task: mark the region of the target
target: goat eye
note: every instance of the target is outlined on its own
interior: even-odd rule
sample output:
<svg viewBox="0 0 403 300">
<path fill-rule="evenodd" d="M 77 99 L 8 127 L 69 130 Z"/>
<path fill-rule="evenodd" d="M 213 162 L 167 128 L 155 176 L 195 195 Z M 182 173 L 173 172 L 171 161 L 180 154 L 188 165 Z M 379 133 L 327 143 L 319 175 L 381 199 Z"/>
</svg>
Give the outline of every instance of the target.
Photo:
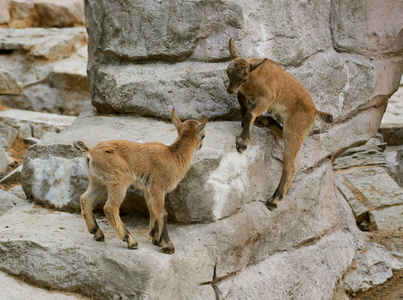
<svg viewBox="0 0 403 300">
<path fill-rule="evenodd" d="M 247 79 L 243 79 L 241 83 L 243 83 L 247 81 Z"/>
</svg>

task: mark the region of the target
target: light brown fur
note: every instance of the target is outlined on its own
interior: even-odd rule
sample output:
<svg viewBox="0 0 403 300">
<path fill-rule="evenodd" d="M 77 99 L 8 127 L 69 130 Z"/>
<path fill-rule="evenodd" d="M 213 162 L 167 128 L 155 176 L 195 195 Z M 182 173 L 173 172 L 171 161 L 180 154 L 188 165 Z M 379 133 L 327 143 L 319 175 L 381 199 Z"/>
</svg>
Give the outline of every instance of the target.
<svg viewBox="0 0 403 300">
<path fill-rule="evenodd" d="M 93 215 L 94 204 L 107 192 L 108 198 L 104 207 L 105 214 L 110 224 L 116 231 L 121 239 L 127 242 L 129 249 L 138 249 L 138 243 L 127 229 L 120 218 L 119 213 L 120 207 L 125 197 L 126 190 L 130 184 L 144 192 L 150 215 L 149 232 L 153 239 L 153 243 L 162 247 L 162 251 L 166 253 L 173 253 L 175 249 L 169 238 L 167 228 L 167 213 L 165 209 L 165 194 L 174 190 L 189 169 L 193 154 L 201 147 L 204 136 L 204 129 L 207 119 L 203 122 L 188 120 L 182 123 L 177 116 L 175 110 L 172 110 L 172 121 L 178 132 L 178 137 L 172 145 L 168 146 L 158 142 L 146 143 L 138 143 L 122 140 L 114 140 L 102 142 L 90 149 L 81 141 L 74 142 L 74 146 L 85 154 L 86 160 L 86 167 L 89 178 L 89 185 L 87 190 L 80 198 L 82 215 L 90 232 L 97 241 L 104 241 L 104 235 L 99 228 Z"/>
<path fill-rule="evenodd" d="M 238 98 L 243 119 L 242 123 L 243 129 L 242 134 L 236 138 L 236 148 L 241 153 L 246 150 L 250 140 L 250 134 L 252 126 L 257 117 L 268 111 L 274 114 L 282 120 L 283 126 L 279 125 L 273 118 L 267 116 L 263 123 L 279 137 L 284 139 L 283 169 L 279 185 L 271 198 L 265 203 L 269 209 L 276 208 L 278 203 L 285 195 L 293 179 L 295 171 L 295 161 L 298 151 L 315 122 L 316 116 L 329 123 L 333 121 L 332 115 L 328 113 L 317 110 L 311 97 L 302 84 L 273 61 L 266 58 L 246 58 L 238 56 L 231 39 L 228 46 L 233 60 L 227 68 L 227 73 L 229 80 L 227 91 L 230 95 L 238 89 Z"/>
</svg>

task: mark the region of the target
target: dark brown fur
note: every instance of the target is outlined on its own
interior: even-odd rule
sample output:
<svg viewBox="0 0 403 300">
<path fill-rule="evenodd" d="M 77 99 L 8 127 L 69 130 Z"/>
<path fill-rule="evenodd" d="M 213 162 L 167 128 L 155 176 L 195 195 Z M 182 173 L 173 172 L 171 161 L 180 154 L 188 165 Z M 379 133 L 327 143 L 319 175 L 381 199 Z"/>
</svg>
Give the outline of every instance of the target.
<svg viewBox="0 0 403 300">
<path fill-rule="evenodd" d="M 334 120 L 331 114 L 317 110 L 311 97 L 302 84 L 273 61 L 266 58 L 246 58 L 238 56 L 231 39 L 228 46 L 233 60 L 227 68 L 227 73 L 229 80 L 227 91 L 230 95 L 238 89 L 238 100 L 241 109 L 243 130 L 236 140 L 236 147 L 239 152 L 245 151 L 249 143 L 251 128 L 256 118 L 268 111 L 272 113 L 282 120 L 283 126 L 279 125 L 272 117 L 264 117 L 258 122 L 265 125 L 279 137 L 284 139 L 283 169 L 280 182 L 271 199 L 266 202 L 267 207 L 271 209 L 276 208 L 278 203 L 285 195 L 293 179 L 295 171 L 295 159 L 302 144 L 314 124 L 316 115 L 329 124 Z"/>
<path fill-rule="evenodd" d="M 131 185 L 144 191 L 146 201 L 150 214 L 149 232 L 153 239 L 153 243 L 162 247 L 162 251 L 166 253 L 172 253 L 176 250 L 168 235 L 167 224 L 167 213 L 165 209 L 165 194 L 174 190 L 188 170 L 193 154 L 201 147 L 204 136 L 204 129 L 207 119 L 203 122 L 188 120 L 182 123 L 177 116 L 175 110 L 172 110 L 172 121 L 178 132 L 178 136 L 175 142 L 169 146 L 156 142 L 142 144 L 123 140 L 114 140 L 102 142 L 90 149 L 81 141 L 74 142 L 74 146 L 85 154 L 88 163 L 86 167 L 89 178 L 89 185 L 87 190 L 80 198 L 82 216 L 85 220 L 89 231 L 97 241 L 104 241 L 104 235 L 100 229 L 93 215 L 93 206 L 104 194 L 108 193 L 108 198 L 104 208 L 105 215 L 122 240 L 127 242 L 129 249 L 138 249 L 138 243 L 127 229 L 120 218 L 119 213 L 120 207 L 125 197 L 126 189 Z"/>
</svg>

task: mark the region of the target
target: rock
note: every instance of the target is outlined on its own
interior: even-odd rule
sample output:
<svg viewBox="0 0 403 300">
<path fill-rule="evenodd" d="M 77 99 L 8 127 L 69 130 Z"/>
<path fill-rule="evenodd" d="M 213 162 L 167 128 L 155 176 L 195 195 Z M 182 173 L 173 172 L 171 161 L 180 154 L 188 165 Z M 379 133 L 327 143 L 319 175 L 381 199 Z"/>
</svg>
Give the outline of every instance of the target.
<svg viewBox="0 0 403 300">
<path fill-rule="evenodd" d="M 349 236 L 341 231 L 335 233 L 322 239 L 318 243 L 290 252 L 283 252 L 273 255 L 266 260 L 255 265 L 248 266 L 238 274 L 234 274 L 226 280 L 217 284 L 220 289 L 220 299 L 240 299 L 246 297 L 254 299 L 332 299 L 336 282 L 340 279 L 339 275 L 341 270 L 345 270 L 354 256 L 354 251 L 351 246 L 353 243 Z M 344 253 L 344 257 L 338 256 L 339 252 Z M 314 283 L 321 282 L 321 287 Z"/>
<path fill-rule="evenodd" d="M 401 1 L 396 1 L 380 2 L 375 5 L 369 5 L 363 0 L 351 2 L 339 1 L 334 2 L 332 6 L 330 24 L 335 48 L 339 51 L 356 53 L 365 55 L 369 57 L 378 57 L 392 53 L 397 53 L 403 43 L 402 26 L 400 21 L 403 17 L 403 13 L 401 9 Z M 388 26 L 385 27 L 382 21 L 384 19 L 388 19 Z"/>
<path fill-rule="evenodd" d="M 332 112 L 339 123 L 360 108 L 368 108 L 370 100 L 382 106 L 399 84 L 401 72 L 399 57 L 392 54 L 389 59 L 351 55 L 347 53 L 338 53 L 333 50 L 329 25 L 330 12 L 336 10 L 339 4 L 323 3 L 312 5 L 301 3 L 282 4 L 273 2 L 269 5 L 260 1 L 230 3 L 225 1 L 213 7 L 203 1 L 198 1 L 179 6 L 175 4 L 155 3 L 150 6 L 135 2 L 130 4 L 137 8 L 122 11 L 120 1 L 99 4 L 95 1 L 88 1 L 86 5 L 87 27 L 90 36 L 88 66 L 92 89 L 92 103 L 101 113 L 131 112 L 144 116 L 152 116 L 167 119 L 172 106 L 183 108 L 181 117 L 235 119 L 238 105 L 236 97 L 227 95 L 225 89 L 226 78 L 224 72 L 229 60 L 228 39 L 234 38 L 240 54 L 247 56 L 267 56 L 279 63 L 306 86 L 320 109 Z M 103 16 L 107 11 L 110 19 L 105 20 L 110 26 L 101 26 L 97 20 Z M 210 16 L 220 15 L 215 24 L 210 18 L 200 17 L 207 10 Z M 138 15 L 150 20 L 147 26 L 139 26 L 140 19 Z M 177 20 L 186 21 L 187 28 L 180 27 Z M 300 21 L 308 17 L 315 25 Z M 171 18 L 167 21 L 163 15 L 169 11 Z M 384 38 L 392 42 L 391 37 L 385 32 Z M 259 11 L 251 11 L 251 7 L 261 7 Z M 284 19 L 284 12 L 294 17 Z M 401 21 L 396 15 L 393 24 Z M 339 25 L 339 20 L 334 18 L 333 23 Z M 178 35 L 182 36 L 179 42 L 174 37 Z M 147 33 L 151 26 L 153 34 Z M 310 31 L 309 35 L 304 34 L 304 30 Z M 254 18 L 245 18 L 251 14 Z M 276 13 L 278 9 L 282 14 Z"/>
<path fill-rule="evenodd" d="M 20 183 L 20 177 L 22 169 L 22 165 L 21 165 L 15 169 L 8 174 L 0 180 L 0 183 L 3 184 L 9 184 Z"/>
<path fill-rule="evenodd" d="M 384 209 L 374 210 L 369 213 L 369 218 L 370 222 L 374 225 L 375 229 L 380 230 L 403 230 L 403 205 L 394 206 L 385 208 Z M 400 199 L 403 204 L 403 197 L 400 197 Z"/>
<path fill-rule="evenodd" d="M 8 8 L 10 0 L 0 0 L 0 25 L 4 24 L 9 22 L 10 18 L 10 14 Z"/>
<path fill-rule="evenodd" d="M 355 196 L 355 201 L 359 201 L 361 205 L 365 206 L 368 210 L 379 209 L 389 206 L 403 204 L 403 191 L 382 167 L 368 167 L 366 168 L 359 168 L 338 172 L 338 176 L 342 177 L 338 180 L 338 188 L 341 183 Z M 355 212 L 356 216 L 359 212 Z"/>
<path fill-rule="evenodd" d="M 263 200 L 269 196 L 266 185 L 258 186 L 257 182 L 263 181 L 268 175 L 262 168 L 267 168 L 264 149 L 267 142 L 274 139 L 266 135 L 263 130 L 257 128 L 253 134 L 254 138 L 248 152 L 243 155 L 237 153 L 234 144 L 234 137 L 239 130 L 239 123 L 220 122 L 207 124 L 206 135 L 203 148 L 196 154 L 188 174 L 179 186 L 177 190 L 169 195 L 168 208 L 171 218 L 180 222 L 192 222 L 219 219 L 232 214 L 242 207 L 244 203 L 252 200 L 257 196 Z M 126 117 L 99 117 L 94 115 L 80 117 L 69 130 L 49 139 L 45 142 L 34 145 L 26 153 L 22 175 L 23 188 L 29 197 L 38 201 L 63 210 L 79 210 L 79 197 L 86 189 L 88 180 L 84 170 L 83 159 L 73 146 L 73 141 L 80 138 L 91 147 L 103 140 L 117 139 L 116 138 L 142 142 L 158 141 L 168 144 L 173 143 L 177 135 L 176 130 L 172 131 L 173 125 L 142 118 Z M 143 195 L 129 192 L 128 198 L 133 202 L 143 201 Z M 196 196 L 200 201 L 194 202 Z M 252 193 L 247 191 L 253 189 Z"/>
<path fill-rule="evenodd" d="M 385 154 L 386 159 L 391 175 L 395 180 L 399 186 L 403 188 L 403 145 L 398 145 L 400 146 L 390 146 L 386 147 Z"/>
<path fill-rule="evenodd" d="M 381 135 L 377 134 L 376 138 L 372 138 L 365 145 L 348 149 L 337 157 L 334 162 L 333 167 L 336 173 L 336 183 L 337 187 L 350 205 L 356 218 L 357 222 L 362 230 L 379 229 L 387 227 L 386 218 L 390 217 L 390 227 L 399 230 L 399 225 L 397 220 L 401 219 L 399 205 L 403 204 L 403 189 L 391 178 L 389 166 L 391 159 L 390 149 L 384 153 L 386 146 Z"/>
<path fill-rule="evenodd" d="M 387 108 L 384 115 L 380 126 L 379 131 L 381 133 L 388 145 L 403 145 L 403 87 L 401 86 L 397 91 L 389 100 Z"/>
<path fill-rule="evenodd" d="M 400 269 L 403 268 L 403 259 L 399 259 L 387 251 L 383 246 L 373 243 L 367 243 L 365 248 L 357 253 L 355 257 L 355 262 L 353 263 L 354 269 L 347 274 L 343 281 L 344 287 L 350 295 L 354 295 L 357 292 L 366 290 L 371 287 L 382 283 L 393 276 L 392 270 Z"/>
<path fill-rule="evenodd" d="M 2 68 L 11 72 L 16 80 L 22 83 L 22 88 L 17 95 L 2 95 L 3 103 L 8 106 L 14 108 L 71 115 L 77 115 L 82 111 L 90 107 L 90 88 L 86 73 L 86 65 L 87 55 L 86 51 L 87 35 L 84 28 L 45 29 L 39 28 L 17 29 L 4 28 L 0 30 L 0 50 L 4 50 L 0 55 L 2 62 Z"/>
<path fill-rule="evenodd" d="M 8 191 L 16 196 L 21 199 L 24 199 L 24 201 L 26 200 L 26 196 L 20 184 L 16 184 L 18 185 L 14 185 L 12 188 L 11 187 Z"/>
<path fill-rule="evenodd" d="M 34 0 L 36 10 L 39 16 L 39 27 L 65 27 L 84 26 L 85 22 L 84 11 L 84 5 L 83 1 L 77 0 L 67 0 L 62 2 L 55 0 L 51 1 L 47 0 Z"/>
<path fill-rule="evenodd" d="M 0 189 L 0 217 L 2 216 L 9 211 L 16 205 L 20 203 L 21 203 L 21 199 L 18 198 L 18 197 L 11 193 Z"/>
<path fill-rule="evenodd" d="M 11 276 L 9 276 L 2 272 L 0 272 L 0 279 L 3 284 L 3 288 L 0 292 L 0 299 L 31 299 L 54 300 L 72 300 L 83 299 L 80 295 L 76 295 L 58 293 L 54 291 L 50 291 L 31 286 L 22 282 Z"/>
<path fill-rule="evenodd" d="M 7 109 L 9 110 L 0 111 L 0 121 L 5 123 L 12 127 L 17 128 L 20 138 L 26 138 L 33 137 L 39 139 L 45 134 L 49 132 L 54 132 L 58 133 L 67 128 L 72 124 L 76 117 L 68 116 L 62 116 L 54 114 L 34 112 L 14 109 Z"/>
<path fill-rule="evenodd" d="M 123 299 L 133 298 L 156 299 L 162 292 L 169 299 L 216 299 L 214 289 L 224 295 L 229 288 L 221 278 L 231 278 L 233 273 L 242 278 L 244 270 L 247 277 L 256 266 L 268 266 L 272 261 L 271 272 L 289 280 L 287 284 L 311 298 L 317 295 L 330 295 L 336 283 L 351 262 L 359 236 L 355 230 L 353 221 L 346 205 L 340 197 L 328 197 L 331 185 L 323 184 L 316 199 L 309 201 L 290 201 L 274 213 L 267 210 L 262 202 L 252 201 L 236 214 L 217 221 L 201 224 L 169 224 L 170 236 L 176 246 L 176 253 L 172 255 L 161 254 L 159 249 L 152 244 L 147 233 L 148 217 L 123 218 L 125 222 L 138 241 L 140 248 L 135 251 L 128 250 L 109 225 L 101 220 L 100 225 L 106 236 L 104 244 L 92 240 L 80 215 L 48 211 L 37 206 L 31 206 L 31 210 L 15 211 L 0 218 L 0 223 L 9 227 L 0 226 L 0 248 L 2 252 L 1 269 L 15 276 L 21 276 L 37 285 L 62 291 L 72 291 L 99 299 L 110 299 L 117 296 Z M 310 180 L 318 182 L 318 178 L 327 178 L 322 174 L 332 170 L 328 164 L 308 175 Z M 303 261 L 300 257 L 307 257 L 306 263 L 299 266 L 285 268 L 285 265 Z M 213 289 L 209 284 L 199 285 L 218 278 L 217 287 Z M 308 270 L 308 258 L 318 262 Z M 303 274 L 307 274 L 304 278 L 306 285 L 298 285 Z M 308 211 L 317 215 L 322 221 L 317 222 Z M 302 222 L 292 222 L 298 216 Z M 328 235 L 319 240 L 326 231 Z M 315 274 L 315 279 L 311 279 L 311 274 Z M 291 192 L 294 196 L 299 190 Z M 111 273 L 120 275 L 110 277 Z M 24 257 L 23 264 L 19 257 Z"/>
<path fill-rule="evenodd" d="M 11 17 L 5 23 L 9 23 L 9 26 L 13 28 L 38 27 L 63 27 L 84 26 L 85 21 L 84 18 L 84 5 L 82 1 L 76 0 L 67 0 L 62 2 L 55 0 L 11 0 L 9 6 Z"/>
<path fill-rule="evenodd" d="M 10 163 L 10 161 L 6 153 L 3 149 L 4 148 L 0 147 L 0 173 L 5 172 L 7 168 Z"/>
<path fill-rule="evenodd" d="M 10 149 L 14 144 L 16 140 L 18 135 L 18 131 L 16 129 L 1 122 L 0 123 L 0 147 L 1 147 L 6 150 Z"/>
<path fill-rule="evenodd" d="M 16 81 L 13 77 L 10 71 L 2 69 L 0 69 L 0 94 L 14 94 L 18 95 L 21 94 L 22 90 L 22 84 Z"/>
<path fill-rule="evenodd" d="M 54 61 L 73 54 L 81 47 L 87 43 L 87 35 L 84 28 L 67 28 L 59 29 L 53 28 L 51 29 L 37 28 L 17 29 L 9 28 L 0 28 L 0 49 L 4 50 L 15 51 L 19 50 L 29 52 L 28 56 L 35 58 L 35 57 L 44 59 L 48 61 Z"/>
<path fill-rule="evenodd" d="M 9 26 L 15 28 L 38 27 L 39 23 L 39 17 L 36 10 L 33 2 L 29 0 L 11 0 L 9 6 L 10 15 Z"/>
<path fill-rule="evenodd" d="M 346 169 L 355 167 L 366 166 L 378 166 L 382 167 L 386 170 L 388 170 L 389 166 L 384 153 L 387 144 L 383 142 L 383 137 L 378 134 L 375 138 L 370 139 L 367 143 L 363 145 L 358 147 L 354 147 L 347 150 L 340 154 L 335 160 L 333 165 L 333 169 L 336 170 Z"/>
</svg>

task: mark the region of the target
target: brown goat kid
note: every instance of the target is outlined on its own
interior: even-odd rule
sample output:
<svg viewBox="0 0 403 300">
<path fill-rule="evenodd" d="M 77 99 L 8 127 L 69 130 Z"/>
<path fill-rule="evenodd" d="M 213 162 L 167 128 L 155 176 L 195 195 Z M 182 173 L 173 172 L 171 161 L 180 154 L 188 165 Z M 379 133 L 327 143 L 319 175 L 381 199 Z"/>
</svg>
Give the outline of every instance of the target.
<svg viewBox="0 0 403 300">
<path fill-rule="evenodd" d="M 104 195 L 108 192 L 108 198 L 104 207 L 105 214 L 110 224 L 116 231 L 121 239 L 127 242 L 129 249 L 138 249 L 138 243 L 122 222 L 119 213 L 120 207 L 125 197 L 126 189 L 131 185 L 144 191 L 146 202 L 150 213 L 149 232 L 154 244 L 162 247 L 162 252 L 172 254 L 176 250 L 168 235 L 167 224 L 167 213 L 165 209 L 165 195 L 175 189 L 188 170 L 194 153 L 201 148 L 204 135 L 204 129 L 207 119 L 203 122 L 192 120 L 181 122 L 173 108 L 172 115 L 172 121 L 178 132 L 178 137 L 172 145 L 168 146 L 158 142 L 144 143 L 144 144 L 121 140 L 102 141 L 90 150 L 82 141 L 75 141 L 74 146 L 85 154 L 86 160 L 86 168 L 89 178 L 89 185 L 87 190 L 80 198 L 81 212 L 90 233 L 94 234 L 95 241 L 104 241 L 104 235 L 100 229 L 93 215 L 94 204 Z"/>
<path fill-rule="evenodd" d="M 276 208 L 279 201 L 283 199 L 293 179 L 295 171 L 295 161 L 298 151 L 315 122 L 316 115 L 329 124 L 334 120 L 331 114 L 317 110 L 310 95 L 301 83 L 283 69 L 276 63 L 266 58 L 245 58 L 238 55 L 231 39 L 229 43 L 229 51 L 233 60 L 226 70 L 229 80 L 227 91 L 231 95 L 238 89 L 237 97 L 241 108 L 243 132 L 236 138 L 236 148 L 241 153 L 246 150 L 250 140 L 251 128 L 256 118 L 268 111 L 280 118 L 284 126 L 279 125 L 272 117 L 263 118 L 263 123 L 279 137 L 284 139 L 283 169 L 280 182 L 271 199 L 266 202 L 266 206 L 270 209 Z"/>
</svg>

